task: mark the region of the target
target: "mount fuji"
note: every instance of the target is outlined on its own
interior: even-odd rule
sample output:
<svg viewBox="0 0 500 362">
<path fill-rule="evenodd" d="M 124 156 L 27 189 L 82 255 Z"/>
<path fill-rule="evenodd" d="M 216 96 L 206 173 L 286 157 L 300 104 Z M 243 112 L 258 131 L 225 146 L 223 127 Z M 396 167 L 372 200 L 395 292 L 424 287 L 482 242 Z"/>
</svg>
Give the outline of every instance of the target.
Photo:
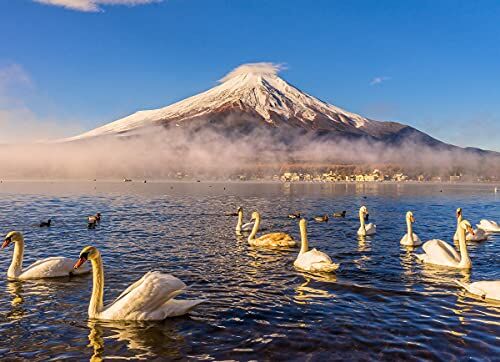
<svg viewBox="0 0 500 362">
<path fill-rule="evenodd" d="M 327 103 L 296 88 L 278 76 L 281 66 L 270 63 L 252 63 L 239 66 L 220 80 L 220 84 L 206 91 L 160 109 L 140 111 L 133 114 L 64 141 L 84 140 L 104 136 L 128 137 L 141 134 L 141 131 L 157 126 L 165 128 L 176 127 L 197 130 L 209 127 L 228 134 L 238 134 L 252 131 L 257 128 L 265 128 L 282 139 L 292 139 L 308 133 L 321 138 L 361 138 L 396 145 L 411 142 L 442 149 L 459 148 L 440 141 L 410 126 L 395 122 L 386 122 L 369 119 Z M 477 149 L 467 149 L 476 152 L 487 152 Z"/>
</svg>

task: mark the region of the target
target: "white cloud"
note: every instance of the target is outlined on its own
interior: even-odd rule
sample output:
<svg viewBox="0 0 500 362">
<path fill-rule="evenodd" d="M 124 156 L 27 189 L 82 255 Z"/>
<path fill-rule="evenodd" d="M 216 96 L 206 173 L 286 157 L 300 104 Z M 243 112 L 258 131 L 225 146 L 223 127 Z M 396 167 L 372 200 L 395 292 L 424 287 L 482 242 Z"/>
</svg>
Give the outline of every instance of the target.
<svg viewBox="0 0 500 362">
<path fill-rule="evenodd" d="M 390 77 L 384 76 L 378 76 L 380 77 L 376 77 L 371 80 L 370 85 L 377 85 L 382 83 L 386 81 L 391 79 Z"/>
<path fill-rule="evenodd" d="M 260 62 L 256 63 L 251 63 L 243 64 L 237 67 L 230 72 L 218 81 L 221 83 L 238 76 L 244 74 L 250 74 L 250 73 L 267 75 L 271 74 L 274 75 L 278 73 L 282 70 L 287 69 L 283 64 L 279 64 L 268 62 Z"/>
<path fill-rule="evenodd" d="M 160 2 L 164 0 L 34 0 L 32 1 L 47 5 L 58 6 L 73 10 L 85 12 L 97 12 L 102 11 L 101 5 L 121 5 L 132 6 L 141 5 Z"/>
</svg>

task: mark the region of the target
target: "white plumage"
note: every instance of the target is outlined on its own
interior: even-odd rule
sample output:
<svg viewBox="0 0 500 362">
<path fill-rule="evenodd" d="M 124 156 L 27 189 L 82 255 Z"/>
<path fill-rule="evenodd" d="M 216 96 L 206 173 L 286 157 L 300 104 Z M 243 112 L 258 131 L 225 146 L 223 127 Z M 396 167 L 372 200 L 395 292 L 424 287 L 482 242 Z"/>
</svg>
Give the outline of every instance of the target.
<svg viewBox="0 0 500 362">
<path fill-rule="evenodd" d="M 131 285 L 111 303 L 105 306 L 103 305 L 104 273 L 100 252 L 94 247 L 86 247 L 81 251 L 80 258 L 74 267 L 78 268 L 87 260 L 91 260 L 93 275 L 93 289 L 88 311 L 90 318 L 109 320 L 162 320 L 166 318 L 183 315 L 200 303 L 205 300 L 177 300 L 173 299 L 186 289 L 186 285 L 179 279 L 171 275 L 155 271 L 146 273 L 143 277 Z"/>
<path fill-rule="evenodd" d="M 3 243 L 2 248 L 7 247 L 10 243 L 14 243 L 14 251 L 12 261 L 7 273 L 9 279 L 23 280 L 62 277 L 87 273 L 90 272 L 90 268 L 87 266 L 79 270 L 74 270 L 72 260 L 64 257 L 51 257 L 36 261 L 26 268 L 22 268 L 24 253 L 24 239 L 22 234 L 16 231 L 12 231 L 7 234 Z"/>
<path fill-rule="evenodd" d="M 335 264 L 327 254 L 316 249 L 308 250 L 308 243 L 306 221 L 305 219 L 301 219 L 299 224 L 301 235 L 301 249 L 294 263 L 295 267 L 302 270 L 312 272 L 332 272 L 338 269 L 339 264 Z"/>
<path fill-rule="evenodd" d="M 471 283 L 466 283 L 456 280 L 457 284 L 465 289 L 470 293 L 485 299 L 500 301 L 500 281 L 482 281 Z"/>
</svg>

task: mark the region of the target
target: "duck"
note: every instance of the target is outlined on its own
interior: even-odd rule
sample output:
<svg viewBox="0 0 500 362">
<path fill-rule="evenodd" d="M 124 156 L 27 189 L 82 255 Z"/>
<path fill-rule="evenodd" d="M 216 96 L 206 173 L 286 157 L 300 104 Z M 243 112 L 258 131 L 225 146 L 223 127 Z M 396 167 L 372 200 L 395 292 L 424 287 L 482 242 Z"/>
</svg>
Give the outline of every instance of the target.
<svg viewBox="0 0 500 362">
<path fill-rule="evenodd" d="M 243 224 L 243 211 L 242 207 L 239 207 L 238 210 L 238 219 L 237 224 L 235 230 L 237 233 L 246 232 L 250 232 L 252 229 L 254 225 L 254 222 L 251 222 Z"/>
<path fill-rule="evenodd" d="M 482 219 L 479 224 L 476 225 L 477 227 L 482 229 L 489 233 L 500 233 L 500 225 L 496 222 L 492 220 Z"/>
<path fill-rule="evenodd" d="M 345 210 L 341 212 L 337 212 L 333 213 L 333 217 L 338 218 L 345 218 L 346 214 L 346 211 Z"/>
<path fill-rule="evenodd" d="M 322 216 L 315 216 L 314 219 L 316 222 L 321 222 L 319 223 L 326 222 L 330 219 L 329 218 L 328 215 L 326 214 Z"/>
<path fill-rule="evenodd" d="M 474 234 L 466 233 L 466 241 L 475 241 L 475 242 L 488 240 L 488 236 L 486 232 L 482 229 L 478 227 L 478 228 L 474 230 Z M 461 222 L 463 219 L 463 213 L 462 208 L 457 208 L 456 213 L 457 223 L 457 227 L 454 235 L 453 238 L 454 242 L 459 240 L 458 234 L 459 236 L 459 226 Z"/>
<path fill-rule="evenodd" d="M 401 245 L 408 246 L 418 246 L 422 244 L 422 242 L 420 238 L 419 238 L 417 234 L 413 233 L 413 229 L 412 225 L 415 221 L 412 211 L 408 211 L 406 214 L 407 233 L 403 236 L 400 242 Z"/>
<path fill-rule="evenodd" d="M 252 217 L 251 221 L 255 222 L 252 230 L 248 238 L 248 242 L 250 246 L 267 247 L 296 247 L 296 241 L 288 234 L 281 232 L 277 232 L 266 234 L 256 238 L 256 235 L 259 230 L 260 222 L 260 214 L 256 211 L 252 213 Z"/>
<path fill-rule="evenodd" d="M 90 272 L 90 268 L 87 267 L 77 271 L 73 270 L 73 263 L 70 258 L 60 257 L 51 257 L 36 261 L 26 268 L 23 268 L 24 246 L 24 238 L 22 233 L 18 231 L 10 231 L 5 237 L 2 245 L 2 249 L 7 248 L 10 244 L 14 244 L 14 250 L 11 264 L 7 272 L 7 276 L 9 280 L 24 280 L 63 277 L 84 274 Z"/>
<path fill-rule="evenodd" d="M 372 223 L 366 224 L 365 223 L 368 219 L 368 210 L 366 206 L 361 206 L 360 211 L 359 209 L 360 226 L 357 232 L 358 236 L 365 236 L 374 235 L 376 232 L 376 225 Z"/>
<path fill-rule="evenodd" d="M 111 303 L 105 306 L 103 302 L 104 296 L 104 273 L 102 257 L 99 250 L 92 246 L 86 246 L 80 253 L 79 258 L 73 266 L 74 270 L 78 270 L 89 260 L 92 266 L 93 282 L 92 294 L 88 309 L 88 318 L 103 320 L 129 320 L 140 321 L 163 320 L 169 317 L 181 316 L 187 313 L 193 308 L 206 301 L 204 299 L 188 300 L 176 300 L 175 297 L 183 292 L 187 287 L 181 280 L 171 275 L 155 271 L 148 272 L 140 279 L 131 285 Z"/>
<path fill-rule="evenodd" d="M 95 229 L 96 226 L 98 221 L 97 222 L 97 217 L 93 215 L 88 217 L 88 229 Z"/>
<path fill-rule="evenodd" d="M 50 227 L 51 225 L 51 219 L 47 219 L 49 220 L 45 222 L 45 221 L 40 222 L 39 227 Z"/>
<path fill-rule="evenodd" d="M 296 219 L 301 217 L 301 213 L 299 212 L 295 212 L 297 213 L 292 213 L 288 214 L 288 218 L 292 219 Z"/>
<path fill-rule="evenodd" d="M 455 279 L 456 284 L 463 288 L 470 293 L 480 297 L 480 298 L 485 299 L 500 301 L 500 280 L 494 281 L 482 281 L 470 283 L 466 283 L 456 280 Z"/>
<path fill-rule="evenodd" d="M 301 219 L 299 223 L 301 239 L 301 248 L 297 257 L 293 264 L 296 269 L 311 272 L 333 272 L 339 268 L 339 264 L 333 263 L 331 259 L 327 254 L 316 249 L 309 250 L 307 231 L 307 222 L 305 219 Z"/>
<path fill-rule="evenodd" d="M 424 254 L 417 254 L 416 257 L 423 263 L 459 269 L 472 269 L 472 264 L 469 257 L 466 245 L 466 232 L 473 234 L 474 232 L 468 220 L 462 220 L 459 226 L 459 244 L 460 254 L 458 254 L 454 248 L 443 240 L 435 239 L 425 242 L 423 246 Z"/>
</svg>

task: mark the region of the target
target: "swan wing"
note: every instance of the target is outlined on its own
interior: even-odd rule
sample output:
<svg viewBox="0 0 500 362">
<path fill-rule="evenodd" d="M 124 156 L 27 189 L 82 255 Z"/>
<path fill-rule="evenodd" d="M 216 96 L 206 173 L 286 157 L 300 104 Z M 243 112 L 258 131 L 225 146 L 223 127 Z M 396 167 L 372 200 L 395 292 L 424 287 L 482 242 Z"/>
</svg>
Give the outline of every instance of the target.
<svg viewBox="0 0 500 362">
<path fill-rule="evenodd" d="M 477 226 L 482 229 L 486 231 L 493 232 L 500 232 L 500 227 L 496 221 L 490 220 L 482 219 L 478 225 Z"/>
<path fill-rule="evenodd" d="M 366 231 L 366 235 L 372 235 L 376 233 L 376 225 L 372 223 L 370 223 L 365 226 Z"/>
<path fill-rule="evenodd" d="M 419 238 L 417 234 L 413 233 L 413 241 L 410 240 L 408 236 L 408 233 L 406 233 L 403 237 L 400 242 L 402 245 L 409 246 L 417 246 L 422 244 L 422 242 L 420 238 Z"/>
<path fill-rule="evenodd" d="M 290 247 L 296 244 L 292 237 L 288 234 L 281 232 L 277 232 L 275 233 L 271 233 L 263 235 L 258 238 L 251 241 L 251 244 L 255 246 L 288 246 Z"/>
<path fill-rule="evenodd" d="M 436 264 L 445 265 L 454 265 L 460 261 L 460 257 L 456 250 L 449 244 L 442 240 L 437 239 L 433 239 L 428 241 L 424 243 L 423 248 L 427 257 L 427 262 Z"/>
<path fill-rule="evenodd" d="M 311 250 L 299 255 L 294 263 L 297 268 L 309 271 L 332 271 L 338 268 L 338 264 L 334 264 L 331 259 L 327 254 L 316 249 Z"/>
<path fill-rule="evenodd" d="M 181 293 L 187 286 L 179 279 L 171 275 L 158 272 L 149 272 L 140 279 L 125 290 L 113 303 L 109 305 L 101 312 L 100 317 L 103 319 L 118 320 L 150 320 L 157 319 L 162 314 L 158 312 L 166 302 Z M 162 319 L 169 316 L 164 316 Z"/>
<path fill-rule="evenodd" d="M 496 300 L 500 300 L 500 281 L 483 281 L 471 283 L 464 283 L 457 280 L 456 279 L 456 283 L 468 291 L 469 293 L 477 295 L 483 298 Z"/>
<path fill-rule="evenodd" d="M 83 265 L 80 269 L 76 270 L 73 269 L 74 261 L 71 259 L 63 257 L 50 257 L 37 261 L 26 268 L 25 268 L 19 277 L 19 279 L 36 279 L 43 278 L 62 277 L 77 274 L 87 273 L 91 271 L 89 265 Z"/>
</svg>

